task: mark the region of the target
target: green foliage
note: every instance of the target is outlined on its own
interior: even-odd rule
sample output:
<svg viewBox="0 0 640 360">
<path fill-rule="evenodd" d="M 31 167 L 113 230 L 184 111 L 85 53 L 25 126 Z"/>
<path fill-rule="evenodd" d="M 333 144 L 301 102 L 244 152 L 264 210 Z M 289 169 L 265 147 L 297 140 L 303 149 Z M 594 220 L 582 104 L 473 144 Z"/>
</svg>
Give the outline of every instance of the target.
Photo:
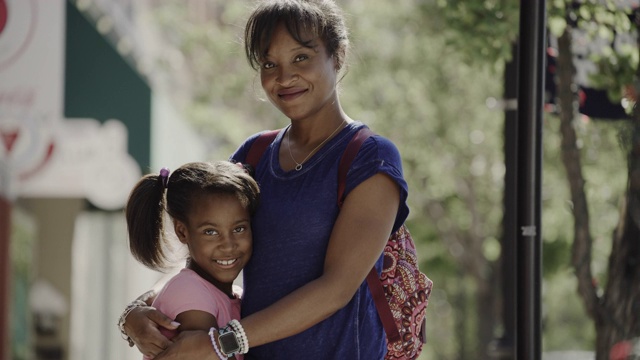
<svg viewBox="0 0 640 360">
<path fill-rule="evenodd" d="M 620 102 L 623 96 L 623 89 L 632 84 L 638 63 L 638 56 L 635 29 L 630 18 L 632 8 L 620 8 L 610 1 L 603 3 L 585 3 L 578 10 L 578 27 L 586 31 L 589 41 L 598 41 L 601 47 L 598 51 L 594 51 L 590 55 L 591 60 L 597 65 L 597 71 L 591 75 L 590 79 L 597 88 L 607 89 L 610 99 L 614 102 Z"/>
<path fill-rule="evenodd" d="M 595 335 L 594 323 L 584 316 L 583 304 L 576 291 L 577 281 L 573 272 L 566 270 L 547 278 L 544 284 L 542 292 L 543 304 L 542 314 L 543 342 L 544 351 L 592 349 Z"/>
<path fill-rule="evenodd" d="M 623 121 L 615 123 L 591 120 L 584 117 L 574 123 L 578 137 L 578 145 L 582 150 L 582 170 L 586 183 L 584 187 L 590 207 L 589 211 L 592 218 L 591 230 L 594 241 L 594 270 L 597 277 L 603 278 L 607 259 L 610 249 L 612 233 L 618 222 L 619 204 L 626 187 L 626 163 L 621 136 L 626 133 L 626 125 Z M 566 181 L 566 175 L 558 157 L 558 150 L 560 146 L 559 119 L 547 115 L 544 126 L 543 197 L 543 237 L 545 242 L 554 242 L 561 241 L 570 244 L 573 238 L 573 221 L 569 191 Z M 571 265 L 567 261 L 566 268 Z"/>
<path fill-rule="evenodd" d="M 558 37 L 562 34 L 569 22 L 573 30 L 575 47 L 586 53 L 585 57 L 595 64 L 595 68 L 589 75 L 590 86 L 607 90 L 609 98 L 613 103 L 619 103 L 625 95 L 625 89 L 632 85 L 636 69 L 638 65 L 637 36 L 635 27 L 632 21 L 632 9 L 611 0 L 601 1 L 583 1 L 577 6 L 574 2 L 566 0 L 550 1 L 548 22 L 551 35 Z M 631 104 L 626 108 L 631 112 Z"/>
<path fill-rule="evenodd" d="M 32 316 L 28 304 L 29 286 L 32 280 L 33 257 L 32 253 L 35 239 L 35 226 L 32 220 L 17 207 L 12 210 L 12 223 L 10 249 L 11 293 L 9 314 L 11 318 L 9 328 L 11 336 L 11 359 L 16 360 L 33 359 L 32 348 L 31 328 L 33 325 L 31 320 Z"/>
<path fill-rule="evenodd" d="M 571 260 L 571 243 L 570 239 L 562 238 L 556 238 L 551 241 L 543 241 L 542 246 L 542 251 L 543 255 L 542 259 L 543 263 L 542 266 L 544 270 L 545 277 L 548 279 L 557 272 L 561 271 L 565 271 L 570 268 Z"/>
<path fill-rule="evenodd" d="M 500 63 L 511 58 L 511 44 L 517 40 L 519 29 L 519 1 L 513 0 L 482 0 L 478 1 L 456 0 L 425 1 L 422 8 L 428 23 L 433 29 L 444 35 L 447 43 L 463 55 L 466 61 L 484 65 Z"/>
</svg>

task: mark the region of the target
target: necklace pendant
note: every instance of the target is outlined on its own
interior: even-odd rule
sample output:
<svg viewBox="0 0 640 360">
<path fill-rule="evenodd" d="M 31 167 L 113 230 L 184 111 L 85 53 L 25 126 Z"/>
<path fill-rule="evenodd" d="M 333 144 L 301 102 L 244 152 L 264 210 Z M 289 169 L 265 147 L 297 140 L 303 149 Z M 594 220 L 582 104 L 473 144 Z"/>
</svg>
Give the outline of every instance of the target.
<svg viewBox="0 0 640 360">
<path fill-rule="evenodd" d="M 301 163 L 298 163 L 293 156 L 291 149 L 291 142 L 290 138 L 291 130 L 292 129 L 288 128 L 286 133 L 287 139 L 287 145 L 290 157 L 296 165 L 294 169 L 298 171 L 302 170 L 303 164 L 308 159 L 330 139 L 335 135 L 338 130 L 341 129 L 344 123 L 344 119 L 333 132 L 318 145 L 303 159 Z"/>
</svg>

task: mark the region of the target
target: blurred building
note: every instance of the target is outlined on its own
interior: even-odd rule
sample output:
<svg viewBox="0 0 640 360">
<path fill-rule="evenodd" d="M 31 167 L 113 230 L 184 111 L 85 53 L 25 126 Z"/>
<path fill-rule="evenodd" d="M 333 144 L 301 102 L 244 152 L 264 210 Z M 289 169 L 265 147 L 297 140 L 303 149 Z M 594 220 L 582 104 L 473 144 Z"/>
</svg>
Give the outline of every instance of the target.
<svg viewBox="0 0 640 360">
<path fill-rule="evenodd" d="M 205 159 L 205 144 L 181 119 L 170 98 L 170 89 L 163 88 L 154 68 L 154 53 L 160 45 L 147 14 L 148 1 L 116 0 L 0 0 L 0 326 L 0 359 L 140 359 L 139 353 L 126 345 L 116 328 L 117 318 L 127 303 L 152 286 L 162 275 L 140 267 L 129 254 L 123 208 L 129 191 L 142 174 L 156 171 L 163 166 L 174 168 L 185 162 Z"/>
</svg>

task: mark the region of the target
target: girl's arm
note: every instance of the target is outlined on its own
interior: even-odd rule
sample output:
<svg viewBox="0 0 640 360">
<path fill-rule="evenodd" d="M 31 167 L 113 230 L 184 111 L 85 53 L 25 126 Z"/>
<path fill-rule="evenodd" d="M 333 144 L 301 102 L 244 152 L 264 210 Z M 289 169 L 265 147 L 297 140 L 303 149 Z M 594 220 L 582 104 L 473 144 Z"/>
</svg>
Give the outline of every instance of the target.
<svg viewBox="0 0 640 360">
<path fill-rule="evenodd" d="M 180 313 L 176 316 L 176 320 L 180 325 L 177 330 L 180 332 L 185 331 L 195 330 L 199 330 L 208 331 L 212 327 L 218 328 L 217 320 L 215 316 L 205 311 L 197 310 L 191 310 Z"/>
</svg>

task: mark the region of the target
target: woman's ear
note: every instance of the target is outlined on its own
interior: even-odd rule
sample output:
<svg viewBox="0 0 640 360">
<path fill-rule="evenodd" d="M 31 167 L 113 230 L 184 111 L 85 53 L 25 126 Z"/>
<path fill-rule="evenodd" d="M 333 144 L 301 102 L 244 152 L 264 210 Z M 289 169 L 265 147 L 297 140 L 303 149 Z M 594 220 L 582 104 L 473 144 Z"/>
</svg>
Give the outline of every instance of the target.
<svg viewBox="0 0 640 360">
<path fill-rule="evenodd" d="M 339 54 L 335 54 L 333 57 L 334 63 L 334 67 L 337 72 L 339 72 L 340 71 L 342 66 L 342 62 L 341 58 Z"/>
<path fill-rule="evenodd" d="M 177 236 L 181 243 L 186 244 L 187 244 L 188 234 L 188 230 L 185 224 L 180 221 L 175 220 L 174 225 L 174 229 Z"/>
<path fill-rule="evenodd" d="M 341 47 L 337 49 L 333 56 L 335 69 L 338 71 L 342 70 L 344 63 L 346 59 L 346 50 L 344 46 Z"/>
</svg>

